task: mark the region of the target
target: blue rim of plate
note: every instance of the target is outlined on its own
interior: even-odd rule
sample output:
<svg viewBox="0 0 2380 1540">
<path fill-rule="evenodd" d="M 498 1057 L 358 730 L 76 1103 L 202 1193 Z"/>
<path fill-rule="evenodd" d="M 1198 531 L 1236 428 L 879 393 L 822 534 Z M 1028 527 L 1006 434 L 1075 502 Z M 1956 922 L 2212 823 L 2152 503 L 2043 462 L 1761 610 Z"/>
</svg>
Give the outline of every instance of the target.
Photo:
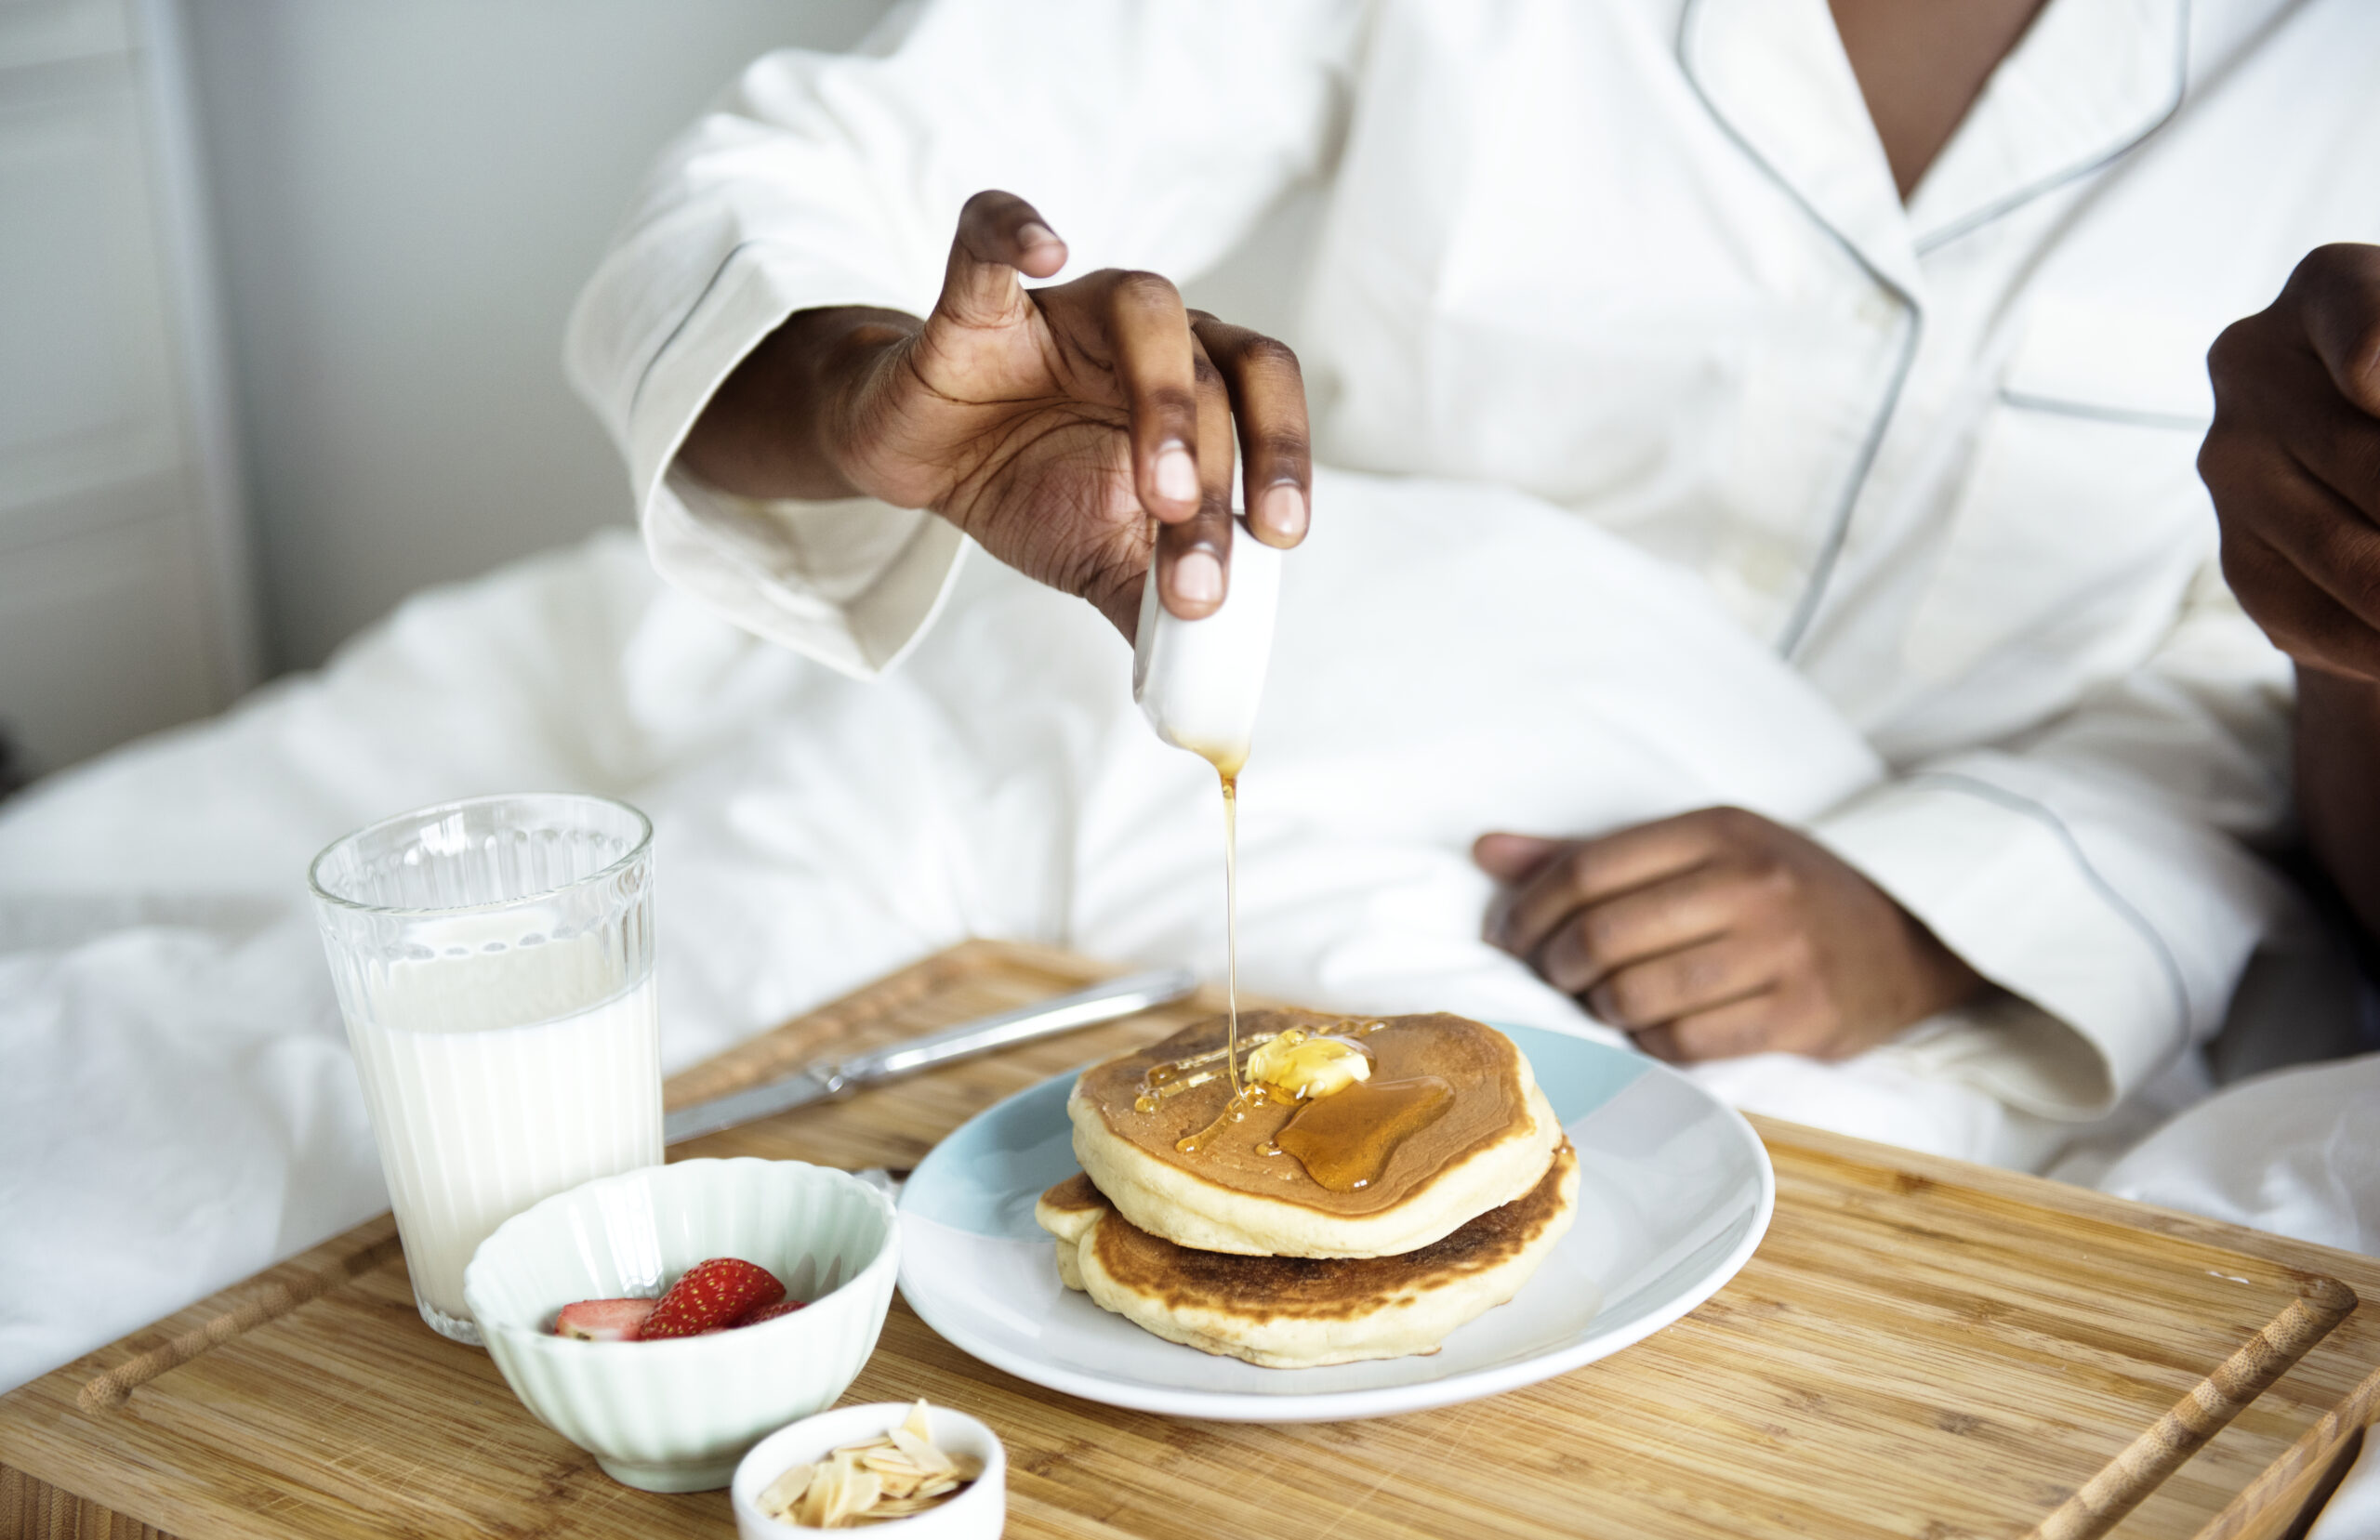
<svg viewBox="0 0 2380 1540">
<path fill-rule="evenodd" d="M 1389 1385 L 1315 1392 L 1208 1390 L 1079 1371 L 985 1340 L 951 1319 L 940 1301 L 948 1284 L 919 1284 L 912 1270 L 919 1251 L 904 1242 L 899 1282 L 904 1297 L 931 1328 L 971 1356 L 1026 1381 L 1097 1402 L 1159 1414 L 1226 1421 L 1292 1422 L 1355 1419 L 1424 1410 L 1516 1389 L 1577 1369 L 1640 1341 L 1694 1310 L 1731 1280 L 1756 1251 L 1774 1215 L 1775 1174 L 1762 1140 L 1744 1119 L 1694 1082 L 1643 1054 L 1567 1032 L 1496 1023 L 1523 1048 L 1567 1130 L 1582 1124 L 1644 1076 L 1665 1077 L 1715 1114 L 1738 1137 L 1757 1175 L 1758 1193 L 1749 1216 L 1737 1209 L 1699 1250 L 1725 1238 L 1726 1244 L 1692 1281 L 1600 1331 L 1588 1331 L 1562 1345 L 1465 1371 Z M 906 1183 L 898 1209 L 905 1223 L 919 1218 L 978 1235 L 985 1205 L 999 1213 L 1010 1239 L 1041 1233 L 1031 1218 L 1034 1200 L 1047 1186 L 1076 1169 L 1064 1101 L 1078 1071 L 1069 1071 L 1015 1094 L 975 1115 L 935 1146 Z M 1021 1118 L 1039 1135 L 1020 1155 L 1001 1146 L 987 1131 Z M 1594 1322 L 1646 1293 L 1641 1289 L 1599 1305 Z M 1327 1369 L 1261 1371 L 1288 1381 Z"/>
</svg>

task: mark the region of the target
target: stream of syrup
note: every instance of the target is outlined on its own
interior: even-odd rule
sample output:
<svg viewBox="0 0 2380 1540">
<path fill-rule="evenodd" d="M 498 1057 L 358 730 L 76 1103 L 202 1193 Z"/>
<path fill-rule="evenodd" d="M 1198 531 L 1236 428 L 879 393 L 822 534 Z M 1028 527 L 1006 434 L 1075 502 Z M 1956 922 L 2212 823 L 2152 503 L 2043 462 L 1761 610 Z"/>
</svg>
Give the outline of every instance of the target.
<svg viewBox="0 0 2380 1540">
<path fill-rule="evenodd" d="M 1277 1135 L 1256 1147 L 1261 1155 L 1291 1154 L 1316 1182 L 1332 1191 L 1357 1191 L 1378 1178 L 1391 1153 L 1405 1139 L 1444 1114 L 1453 1100 L 1452 1087 L 1434 1075 L 1367 1087 L 1362 1081 L 1316 1098 L 1258 1080 L 1243 1080 L 1236 995 L 1236 835 L 1237 779 L 1245 762 L 1245 751 L 1236 756 L 1205 755 L 1218 770 L 1223 798 L 1225 865 L 1227 1037 L 1224 1047 L 1153 1066 L 1145 1073 L 1134 1107 L 1144 1114 L 1153 1112 L 1169 1098 L 1214 1080 L 1213 1061 L 1221 1058 L 1229 1093 L 1219 1115 L 1204 1128 L 1177 1139 L 1175 1149 L 1183 1154 L 1197 1154 L 1228 1126 L 1242 1121 L 1252 1109 L 1270 1103 L 1295 1109 Z M 1368 1060 L 1372 1055 L 1355 1039 L 1382 1029 L 1383 1022 L 1345 1023 L 1343 1044 Z M 1281 1035 L 1265 1033 L 1250 1040 L 1250 1052 Z"/>
<path fill-rule="evenodd" d="M 1236 784 L 1239 764 L 1225 767 L 1221 761 L 1216 762 L 1222 787 L 1225 844 L 1228 1036 L 1226 1063 L 1235 1104 L 1244 1093 L 1238 1074 L 1238 1022 L 1236 1004 Z"/>
<path fill-rule="evenodd" d="M 1226 987 L 1228 1020 L 1226 1045 L 1223 1056 L 1230 1093 L 1221 1114 L 1210 1126 L 1177 1141 L 1176 1149 L 1183 1153 L 1195 1153 L 1226 1125 L 1240 1121 L 1263 1098 L 1263 1086 L 1243 1085 L 1239 1072 L 1239 1027 L 1236 1004 L 1236 836 L 1237 777 L 1246 761 L 1244 754 L 1236 758 L 1209 755 L 1220 776 L 1223 811 L 1226 902 Z"/>
</svg>

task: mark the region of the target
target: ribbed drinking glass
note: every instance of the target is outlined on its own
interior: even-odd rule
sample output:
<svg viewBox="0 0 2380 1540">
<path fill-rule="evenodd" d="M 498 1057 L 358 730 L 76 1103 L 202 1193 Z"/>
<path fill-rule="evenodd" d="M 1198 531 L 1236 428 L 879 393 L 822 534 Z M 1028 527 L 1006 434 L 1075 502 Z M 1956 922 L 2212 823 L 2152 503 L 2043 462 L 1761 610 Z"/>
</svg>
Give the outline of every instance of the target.
<svg viewBox="0 0 2380 1540">
<path fill-rule="evenodd" d="M 419 1311 L 432 1329 L 466 1344 L 482 1341 L 463 1302 L 463 1270 L 479 1244 L 505 1218 L 582 1181 L 662 1161 L 662 1114 L 654 961 L 652 825 L 635 808 L 592 795 L 529 794 L 457 801 L 392 817 L 338 840 L 318 856 L 309 874 L 332 973 L 371 1117 Z"/>
</svg>

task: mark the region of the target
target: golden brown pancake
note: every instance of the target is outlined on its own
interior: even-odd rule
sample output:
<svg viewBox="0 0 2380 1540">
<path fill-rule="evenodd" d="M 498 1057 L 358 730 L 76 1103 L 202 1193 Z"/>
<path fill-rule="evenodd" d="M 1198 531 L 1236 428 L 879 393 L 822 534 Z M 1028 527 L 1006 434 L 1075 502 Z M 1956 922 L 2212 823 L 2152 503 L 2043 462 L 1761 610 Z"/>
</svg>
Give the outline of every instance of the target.
<svg viewBox="0 0 2380 1540">
<path fill-rule="evenodd" d="M 1065 1283 L 1162 1338 L 1268 1367 L 1302 1367 L 1436 1351 L 1446 1335 L 1516 1293 L 1571 1224 L 1576 1209 L 1576 1157 L 1565 1139 L 1540 1179 L 1517 1200 L 1490 1210 L 1427 1246 L 1399 1257 L 1343 1259 L 1233 1256 L 1182 1247 L 1133 1226 L 1115 1211 L 1086 1176 L 1078 1175 L 1049 1190 L 1037 1205 L 1037 1219 L 1056 1237 L 1059 1269 Z"/>
<path fill-rule="evenodd" d="M 1452 1090 L 1443 1112 L 1395 1144 L 1375 1178 L 1347 1191 L 1325 1186 L 1291 1152 L 1265 1153 L 1297 1109 L 1261 1102 L 1237 1122 L 1213 1126 L 1231 1100 L 1219 1059 L 1212 1080 L 1139 1110 L 1148 1071 L 1222 1047 L 1227 1025 L 1221 1018 L 1190 1027 L 1148 1048 L 1096 1066 L 1081 1075 L 1069 1100 L 1076 1155 L 1095 1186 L 1133 1226 L 1198 1251 L 1291 1257 L 1362 1257 L 1398 1255 L 1435 1242 L 1488 1209 L 1511 1202 L 1539 1183 L 1563 1134 L 1525 1059 L 1506 1036 L 1476 1021 L 1446 1013 L 1378 1019 L 1377 1030 L 1361 1031 L 1367 1020 L 1301 1011 L 1259 1011 L 1242 1017 L 1242 1046 L 1289 1027 L 1355 1037 L 1373 1056 L 1371 1077 L 1364 1085 L 1312 1104 L 1316 1112 L 1333 1112 L 1381 1088 L 1435 1077 Z M 1196 1153 L 1176 1148 L 1183 1137 L 1209 1134 Z"/>
</svg>

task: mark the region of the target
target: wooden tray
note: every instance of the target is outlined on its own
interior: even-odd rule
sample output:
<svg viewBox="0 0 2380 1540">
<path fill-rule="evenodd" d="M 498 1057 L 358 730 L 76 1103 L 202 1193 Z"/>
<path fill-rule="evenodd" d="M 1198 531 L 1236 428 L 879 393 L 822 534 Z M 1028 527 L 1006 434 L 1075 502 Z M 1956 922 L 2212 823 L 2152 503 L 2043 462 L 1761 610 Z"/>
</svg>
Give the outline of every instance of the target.
<svg viewBox="0 0 2380 1540">
<path fill-rule="evenodd" d="M 2336 1480 L 2380 1401 L 2380 1310 L 2355 1308 L 2355 1293 L 2380 1299 L 2380 1263 L 1997 1171 L 1762 1122 L 1779 1178 L 1776 1222 L 1735 1282 L 1678 1324 L 1612 1358 L 1534 1388 L 1466 1405 L 1379 1421 L 1275 1428 L 1180 1421 L 1080 1402 L 990 1371 L 940 1340 L 899 1302 L 852 1401 L 930 1396 L 983 1415 L 1010 1444 L 1012 1534 L 1094 1537 L 1548 1535 L 2270 1537 L 2287 1534 Z M 483 1353 L 439 1339 L 417 1321 L 391 1222 L 385 1217 L 0 1399 L 0 1535 L 451 1535 L 727 1536 L 733 1528 L 724 1493 L 657 1497 L 619 1486 L 521 1409 Z M 1212 1007 L 1193 1002 L 713 1137 L 680 1153 L 740 1153 L 905 1167 L 974 1111 L 1089 1058 L 1143 1043 Z M 975 941 L 936 956 L 673 1080 L 673 1105 L 767 1078 L 825 1051 L 856 1048 L 1070 989 L 1112 970 L 1049 950 Z"/>
</svg>

